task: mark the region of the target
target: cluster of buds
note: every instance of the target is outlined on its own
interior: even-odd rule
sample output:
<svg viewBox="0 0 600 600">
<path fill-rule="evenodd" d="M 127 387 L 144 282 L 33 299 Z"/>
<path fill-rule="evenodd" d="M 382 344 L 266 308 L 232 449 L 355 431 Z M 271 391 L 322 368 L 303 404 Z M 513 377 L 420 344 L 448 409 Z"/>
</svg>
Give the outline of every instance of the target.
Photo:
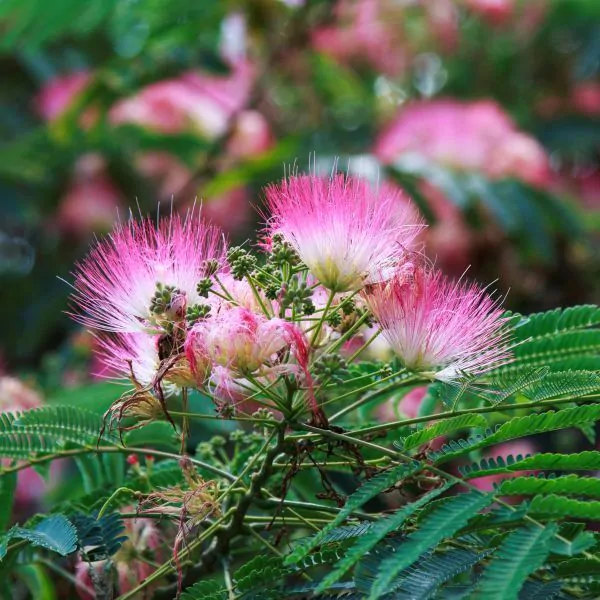
<svg viewBox="0 0 600 600">
<path fill-rule="evenodd" d="M 506 328 L 499 305 L 477 286 L 447 281 L 425 261 L 415 240 L 424 226 L 411 204 L 397 189 L 383 184 L 376 187 L 359 177 L 297 175 L 265 189 L 270 214 L 261 244 L 262 256 L 241 246 L 228 248 L 222 235 L 196 215 L 172 216 L 155 227 L 149 221 L 119 225 L 110 237 L 99 243 L 77 269 L 75 285 L 79 321 L 97 330 L 104 361 L 110 373 L 131 378 L 135 390 L 116 404 L 110 413 L 114 417 L 132 416 L 148 422 L 167 410 L 170 398 L 187 388 L 196 388 L 213 398 L 220 413 L 227 416 L 247 407 L 262 406 L 294 419 L 305 406 L 323 423 L 314 381 L 336 381 L 347 367 L 339 355 L 342 346 L 372 331 L 381 333 L 406 368 L 446 382 L 480 374 L 510 359 Z"/>
</svg>

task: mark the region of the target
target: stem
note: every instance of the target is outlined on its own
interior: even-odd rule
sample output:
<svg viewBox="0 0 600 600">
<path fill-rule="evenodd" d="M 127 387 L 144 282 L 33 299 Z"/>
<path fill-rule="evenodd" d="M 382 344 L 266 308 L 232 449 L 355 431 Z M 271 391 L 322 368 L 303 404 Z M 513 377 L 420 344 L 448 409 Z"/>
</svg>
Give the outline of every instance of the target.
<svg viewBox="0 0 600 600">
<path fill-rule="evenodd" d="M 123 492 L 127 492 L 133 495 L 137 493 L 132 490 L 128 488 L 124 487 L 119 487 L 106 501 L 103 505 L 98 513 L 97 519 L 99 520 L 104 514 L 108 508 L 111 502 L 119 495 Z"/>
<path fill-rule="evenodd" d="M 367 394 L 353 403 L 345 407 L 333 415 L 329 420 L 331 422 L 339 418 L 361 406 L 374 400 L 381 395 L 387 393 L 391 389 L 400 388 L 406 385 L 412 385 L 416 378 L 410 378 L 395 383 L 391 386 L 387 386 L 381 390 L 376 390 L 369 394 Z"/>
<path fill-rule="evenodd" d="M 181 445 L 180 452 L 182 455 L 185 454 L 187 437 L 189 437 L 189 420 L 187 416 L 183 416 L 182 420 L 181 441 Z M 184 415 L 186 415 L 188 410 L 188 390 L 185 386 L 182 390 L 182 406 Z"/>
<path fill-rule="evenodd" d="M 335 292 L 330 291 L 327 301 L 320 318 L 315 327 L 315 329 L 310 342 L 311 347 L 316 348 L 317 346 L 317 341 L 331 305 L 335 296 Z"/>
<path fill-rule="evenodd" d="M 266 307 L 251 276 L 247 276 L 246 278 L 251 288 L 254 297 L 263 312 L 267 318 L 273 317 Z"/>
<path fill-rule="evenodd" d="M 352 363 L 362 352 L 368 348 L 371 344 L 381 333 L 382 329 L 380 328 L 358 349 L 347 359 L 347 363 Z"/>
<path fill-rule="evenodd" d="M 152 456 L 177 460 L 181 460 L 184 456 L 152 449 L 144 448 L 113 446 L 105 447 L 95 447 L 86 446 L 86 447 L 70 450 L 63 451 L 37 458 L 33 458 L 28 460 L 22 464 L 0 470 L 0 477 L 5 474 L 20 471 L 33 465 L 45 463 L 60 458 L 65 458 L 94 453 L 109 453 L 136 454 Z M 187 456 L 184 458 L 188 459 L 195 465 L 231 481 L 235 480 L 235 476 L 208 463 Z"/>
<path fill-rule="evenodd" d="M 433 415 L 429 415 L 377 425 L 353 431 L 352 433 L 356 435 L 367 435 L 387 430 L 391 430 L 410 425 L 433 421 L 443 420 L 449 418 L 466 414 L 496 412 L 533 408 L 541 406 L 550 406 L 565 403 L 573 402 L 578 399 L 573 397 L 532 402 L 481 407 L 475 408 L 441 412 Z M 593 399 L 584 397 L 580 400 L 591 400 Z"/>
</svg>

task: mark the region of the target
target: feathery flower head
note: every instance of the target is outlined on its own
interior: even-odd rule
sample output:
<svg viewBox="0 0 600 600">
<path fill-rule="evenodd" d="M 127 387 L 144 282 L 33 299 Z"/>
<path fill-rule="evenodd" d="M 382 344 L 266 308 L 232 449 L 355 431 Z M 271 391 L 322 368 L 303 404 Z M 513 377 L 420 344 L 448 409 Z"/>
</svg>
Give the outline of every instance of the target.
<svg viewBox="0 0 600 600">
<path fill-rule="evenodd" d="M 454 283 L 444 279 L 441 273 L 417 266 L 411 272 L 407 269 L 401 271 L 388 283 L 375 286 L 364 296 L 375 317 L 383 329 L 382 333 L 407 367 L 429 373 L 432 378 L 447 382 L 451 382 L 464 376 L 481 374 L 509 361 L 511 354 L 508 344 L 509 333 L 499 304 L 476 285 L 462 282 Z"/>
<path fill-rule="evenodd" d="M 80 312 L 74 315 L 77 320 L 90 328 L 116 332 L 161 332 L 169 321 L 185 318 L 185 307 L 207 302 L 198 293 L 196 287 L 199 281 L 204 278 L 208 261 L 216 260 L 219 265 L 224 264 L 225 244 L 218 229 L 205 223 L 191 212 L 185 219 L 175 215 L 161 221 L 157 227 L 148 219 L 141 222 L 132 221 L 118 224 L 112 234 L 98 243 L 84 260 L 76 267 L 73 301 Z"/>
<path fill-rule="evenodd" d="M 360 289 L 364 284 L 373 282 L 375 277 L 396 264 L 413 245 L 415 238 L 423 226 L 418 220 L 412 207 L 398 190 L 383 184 L 374 189 L 367 180 L 338 174 L 331 177 L 311 175 L 293 176 L 267 188 L 266 193 L 267 204 L 273 216 L 268 225 L 268 236 L 280 234 L 294 249 L 315 277 L 328 289 L 338 292 Z"/>
<path fill-rule="evenodd" d="M 201 356 L 205 356 L 213 365 L 225 367 L 239 374 L 252 374 L 264 369 L 280 365 L 283 351 L 290 349 L 301 367 L 305 369 L 308 359 L 308 344 L 302 331 L 294 324 L 279 318 L 269 318 L 241 307 L 232 307 L 207 320 L 201 321 L 193 326 L 186 339 L 185 348 L 186 355 L 191 364 Z"/>
</svg>

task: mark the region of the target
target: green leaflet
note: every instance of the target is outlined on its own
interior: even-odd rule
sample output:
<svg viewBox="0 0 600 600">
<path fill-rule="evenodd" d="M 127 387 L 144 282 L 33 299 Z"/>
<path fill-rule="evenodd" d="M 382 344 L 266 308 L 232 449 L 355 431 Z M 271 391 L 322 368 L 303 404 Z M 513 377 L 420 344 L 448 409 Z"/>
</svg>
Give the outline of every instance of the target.
<svg viewBox="0 0 600 600">
<path fill-rule="evenodd" d="M 35 432 L 43 435 L 59 437 L 65 440 L 80 444 L 95 443 L 98 439 L 103 426 L 103 418 L 96 413 L 73 406 L 46 406 L 21 413 L 13 423 L 13 429 L 18 432 Z M 116 440 L 114 436 L 105 433 L 104 438 Z"/>
<path fill-rule="evenodd" d="M 581 501 L 564 497 L 554 494 L 550 494 L 545 496 L 537 496 L 533 498 L 530 505 L 529 512 L 553 517 L 571 519 L 600 520 L 600 501 Z"/>
<path fill-rule="evenodd" d="M 0 477 L 0 530 L 5 530 L 10 523 L 14 501 L 14 494 L 17 482 L 17 472 L 10 472 Z"/>
<path fill-rule="evenodd" d="M 8 547 L 8 543 L 14 539 L 18 539 L 25 540 L 35 546 L 41 547 L 65 556 L 73 552 L 77 549 L 77 531 L 71 522 L 62 513 L 45 518 L 30 529 L 17 526 L 10 529 L 4 537 L 0 545 L 0 559 L 5 557 Z"/>
<path fill-rule="evenodd" d="M 484 427 L 488 424 L 486 420 L 482 415 L 472 414 L 467 414 L 444 420 L 414 433 L 406 437 L 402 446 L 402 450 L 410 450 L 437 438 L 459 430 L 477 427 Z"/>
<path fill-rule="evenodd" d="M 338 562 L 332 572 L 327 575 L 317 588 L 317 592 L 323 592 L 331 585 L 335 583 L 370 550 L 389 534 L 397 530 L 405 521 L 409 517 L 417 510 L 449 488 L 451 484 L 447 485 L 432 491 L 413 502 L 403 507 L 389 517 L 383 518 L 376 522 L 367 535 L 360 537 L 357 541 L 347 552 L 343 559 Z"/>
<path fill-rule="evenodd" d="M 521 322 L 514 328 L 516 341 L 522 341 L 531 338 L 537 338 L 563 332 L 586 328 L 591 326 L 600 324 L 600 307 L 593 305 L 581 305 L 562 309 L 559 308 L 544 312 L 532 314 L 525 317 L 521 317 Z"/>
<path fill-rule="evenodd" d="M 526 470 L 549 470 L 558 471 L 562 470 L 585 471 L 594 471 L 600 469 L 600 451 L 585 451 L 580 453 L 566 454 L 545 453 L 524 457 L 522 455 L 482 459 L 479 463 L 458 467 L 461 474 L 466 480 L 491 474 L 505 473 Z"/>
<path fill-rule="evenodd" d="M 584 558 L 575 558 L 561 563 L 557 566 L 556 573 L 557 577 L 568 578 L 575 578 L 593 576 L 596 578 L 600 578 L 600 560 Z"/>
<path fill-rule="evenodd" d="M 372 478 L 351 495 L 344 506 L 334 519 L 313 537 L 300 543 L 286 558 L 285 564 L 290 565 L 304 558 L 310 551 L 323 542 L 328 534 L 350 516 L 353 511 L 357 510 L 364 504 L 395 484 L 400 480 L 414 473 L 421 468 L 420 462 L 414 461 L 407 465 L 398 465 L 379 474 Z"/>
<path fill-rule="evenodd" d="M 430 454 L 430 458 L 438 463 L 443 462 L 462 455 L 467 451 L 518 438 L 539 433 L 579 426 L 583 424 L 592 423 L 600 419 L 600 404 L 589 404 L 561 410 L 556 412 L 550 411 L 513 418 L 496 429 L 493 433 L 489 431 L 480 436 L 475 436 L 466 440 L 454 441 L 443 447 L 441 451 Z"/>
<path fill-rule="evenodd" d="M 520 477 L 503 481 L 497 491 L 497 495 L 522 495 L 551 494 L 583 496 L 600 499 L 600 479 L 591 477 L 580 477 L 574 474 L 548 479 L 541 477 Z"/>
<path fill-rule="evenodd" d="M 383 561 L 379 568 L 379 574 L 370 591 L 369 599 L 374 600 L 381 597 L 390 590 L 390 585 L 399 573 L 416 561 L 426 551 L 437 546 L 443 539 L 450 537 L 468 523 L 471 518 L 493 501 L 493 496 L 481 493 L 463 493 L 450 499 L 445 504 L 429 513 L 418 525 L 418 529 L 407 537 L 399 552 Z"/>
<path fill-rule="evenodd" d="M 479 583 L 478 588 L 481 597 L 487 600 L 518 600 L 519 592 L 528 576 L 542 566 L 550 551 L 549 542 L 559 529 L 555 523 L 544 527 L 530 525 L 523 527 L 513 532 L 506 537 L 492 559 L 488 567 L 484 572 Z"/>
<path fill-rule="evenodd" d="M 541 401 L 555 398 L 570 397 L 575 398 L 600 392 L 600 372 L 588 371 L 584 370 L 578 371 L 569 370 L 567 371 L 558 371 L 545 375 L 541 381 L 529 386 L 522 391 L 523 395 L 534 401 Z"/>
<path fill-rule="evenodd" d="M 488 554 L 460 549 L 452 549 L 448 551 L 432 554 L 428 554 L 421 558 L 412 566 L 399 573 L 390 587 L 394 589 L 393 596 L 394 600 L 427 600 L 434 597 L 442 585 L 452 579 L 457 575 L 468 570 Z M 355 580 L 360 590 L 368 592 L 372 586 L 373 581 L 377 575 L 381 561 L 395 553 L 402 552 L 402 547 L 405 542 L 403 538 L 391 542 L 384 547 L 379 546 L 365 557 L 357 567 L 355 574 Z"/>
</svg>

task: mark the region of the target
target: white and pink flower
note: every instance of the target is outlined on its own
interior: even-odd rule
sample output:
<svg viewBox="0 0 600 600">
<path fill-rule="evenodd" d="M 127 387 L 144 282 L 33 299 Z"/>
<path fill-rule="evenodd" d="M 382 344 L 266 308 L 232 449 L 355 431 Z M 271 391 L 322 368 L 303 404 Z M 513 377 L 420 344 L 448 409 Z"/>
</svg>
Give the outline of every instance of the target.
<svg viewBox="0 0 600 600">
<path fill-rule="evenodd" d="M 199 296 L 196 288 L 199 281 L 205 276 L 207 261 L 216 260 L 220 265 L 224 262 L 225 245 L 222 235 L 217 228 L 207 225 L 191 211 L 185 218 L 174 215 L 167 219 L 162 219 L 156 228 L 149 219 L 138 222 L 133 220 L 118 224 L 112 234 L 99 242 L 76 268 L 73 301 L 80 312 L 73 316 L 89 328 L 115 332 L 161 332 L 150 306 L 159 286 L 170 286 L 173 290 L 172 309 L 185 313 L 185 306 L 206 303 L 206 299 Z"/>
<path fill-rule="evenodd" d="M 267 204 L 272 214 L 268 227 L 269 236 L 280 234 L 295 250 L 317 280 L 328 289 L 337 292 L 356 290 L 380 277 L 382 272 L 394 267 L 414 246 L 414 240 L 424 226 L 418 220 L 411 205 L 397 189 L 384 185 L 374 188 L 366 180 L 340 175 L 329 177 L 303 175 L 290 177 L 279 184 L 268 187 L 266 191 Z"/>
<path fill-rule="evenodd" d="M 418 267 L 412 272 L 400 272 L 388 283 L 375 286 L 365 295 L 368 305 L 382 328 L 382 334 L 389 342 L 407 368 L 422 371 L 432 378 L 447 382 L 452 382 L 464 376 L 481 374 L 509 361 L 511 354 L 508 343 L 508 331 L 499 304 L 476 285 L 462 282 L 454 283 L 447 280 L 438 272 Z"/>
</svg>

